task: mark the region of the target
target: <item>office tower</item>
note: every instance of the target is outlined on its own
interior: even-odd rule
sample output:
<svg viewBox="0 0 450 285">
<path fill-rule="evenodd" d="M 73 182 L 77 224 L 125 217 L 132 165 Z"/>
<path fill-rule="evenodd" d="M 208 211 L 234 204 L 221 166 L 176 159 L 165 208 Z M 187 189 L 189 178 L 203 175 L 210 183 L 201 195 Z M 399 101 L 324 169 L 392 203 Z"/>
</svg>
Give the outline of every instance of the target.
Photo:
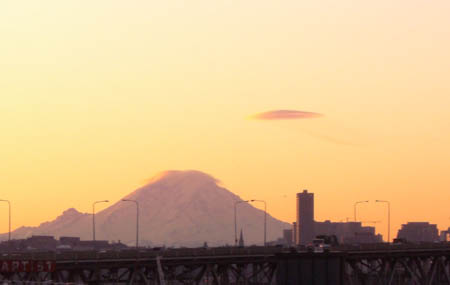
<svg viewBox="0 0 450 285">
<path fill-rule="evenodd" d="M 298 244 L 302 245 L 306 245 L 309 243 L 311 243 L 315 236 L 314 231 L 314 193 L 309 193 L 306 189 L 301 193 L 297 193 L 297 227 L 298 231 L 297 234 Z"/>
</svg>

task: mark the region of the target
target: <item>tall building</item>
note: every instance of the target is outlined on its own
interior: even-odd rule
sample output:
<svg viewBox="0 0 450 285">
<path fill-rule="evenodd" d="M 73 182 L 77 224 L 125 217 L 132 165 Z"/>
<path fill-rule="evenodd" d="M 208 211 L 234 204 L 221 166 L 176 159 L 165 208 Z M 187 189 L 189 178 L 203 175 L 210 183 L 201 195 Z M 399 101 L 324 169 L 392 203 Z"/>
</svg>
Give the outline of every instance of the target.
<svg viewBox="0 0 450 285">
<path fill-rule="evenodd" d="M 311 243 L 315 236 L 314 229 L 314 194 L 309 192 L 305 190 L 301 193 L 297 193 L 297 227 L 298 231 L 297 232 L 298 244 L 303 245 L 307 245 L 305 244 Z"/>
</svg>

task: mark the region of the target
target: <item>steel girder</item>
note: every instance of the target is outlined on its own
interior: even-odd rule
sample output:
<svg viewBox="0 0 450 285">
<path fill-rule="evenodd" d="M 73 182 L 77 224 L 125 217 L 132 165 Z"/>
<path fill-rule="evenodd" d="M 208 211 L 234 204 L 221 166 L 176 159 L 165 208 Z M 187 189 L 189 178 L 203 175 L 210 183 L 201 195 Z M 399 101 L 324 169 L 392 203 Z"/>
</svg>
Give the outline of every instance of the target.
<svg viewBox="0 0 450 285">
<path fill-rule="evenodd" d="M 450 284 L 450 249 L 415 250 L 389 250 L 353 251 L 322 253 L 318 254 L 301 252 L 273 254 L 228 256 L 224 255 L 172 257 L 163 256 L 145 258 L 123 259 L 119 258 L 105 259 L 96 259 L 56 260 L 55 270 L 51 272 L 0 272 L 0 284 L 51 284 L 189 284 L 275 284 L 277 280 L 277 271 L 281 272 L 281 266 L 287 259 L 302 265 L 307 265 L 307 259 L 316 259 L 329 260 L 316 265 L 327 264 L 328 261 L 335 260 L 342 279 L 338 284 L 349 284 L 354 285 L 365 284 L 369 285 L 382 284 Z M 294 284 L 289 281 L 289 274 L 285 277 L 289 284 Z"/>
<path fill-rule="evenodd" d="M 442 254 L 435 254 L 427 256 L 421 255 L 391 255 L 387 254 L 384 256 L 366 256 L 350 257 L 344 258 L 344 263 L 343 267 L 345 279 L 345 284 L 365 284 L 370 285 L 381 284 L 385 285 L 394 284 L 415 284 L 419 285 L 450 284 L 450 256 L 447 252 Z"/>
<path fill-rule="evenodd" d="M 277 262 L 273 260 L 262 259 L 258 260 L 252 260 L 228 259 L 225 261 L 219 258 L 215 260 L 200 260 L 166 261 L 162 260 L 160 271 L 156 260 L 130 262 L 130 263 L 117 262 L 107 263 L 109 262 L 89 263 L 67 264 L 58 266 L 54 272 L 50 273 L 20 273 L 0 274 L 0 282 L 3 280 L 14 281 L 14 284 L 40 284 L 45 281 L 49 284 L 161 284 L 172 284 L 274 284 Z"/>
</svg>

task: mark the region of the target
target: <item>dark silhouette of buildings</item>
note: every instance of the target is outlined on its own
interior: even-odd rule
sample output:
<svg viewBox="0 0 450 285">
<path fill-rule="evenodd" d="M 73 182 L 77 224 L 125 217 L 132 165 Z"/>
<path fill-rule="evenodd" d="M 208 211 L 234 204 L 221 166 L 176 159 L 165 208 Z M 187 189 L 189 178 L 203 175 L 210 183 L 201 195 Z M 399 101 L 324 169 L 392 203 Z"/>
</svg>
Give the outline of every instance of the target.
<svg viewBox="0 0 450 285">
<path fill-rule="evenodd" d="M 35 235 L 25 239 L 14 239 L 10 241 L 5 241 L 0 243 L 0 251 L 53 251 L 76 250 L 91 250 L 95 249 L 99 250 L 108 249 L 121 249 L 128 247 L 120 242 L 116 243 L 110 243 L 107 241 L 101 240 L 91 241 L 93 240 L 83 241 L 78 237 L 61 237 L 57 241 L 53 236 Z"/>
<path fill-rule="evenodd" d="M 382 242 L 382 237 L 380 234 L 376 235 L 374 227 L 367 226 L 362 226 L 361 222 L 332 222 L 328 220 L 322 222 L 315 222 L 315 235 L 335 235 L 340 243 L 349 244 L 379 243 Z"/>
<path fill-rule="evenodd" d="M 44 250 L 51 250 L 56 248 L 58 244 L 58 241 L 52 236 L 39 235 L 35 235 L 25 240 L 25 244 L 27 248 L 33 249 L 38 248 Z"/>
<path fill-rule="evenodd" d="M 297 200 L 296 204 L 297 208 L 297 221 L 293 223 L 293 233 L 292 235 L 294 243 L 298 245 L 309 245 L 317 235 L 335 235 L 340 243 L 358 244 L 365 243 L 375 243 L 382 242 L 382 236 L 375 234 L 375 227 L 365 227 L 359 222 L 332 222 L 328 220 L 323 222 L 318 222 L 314 221 L 314 194 L 305 190 L 301 193 L 297 193 Z"/>
<path fill-rule="evenodd" d="M 443 241 L 450 241 L 450 227 L 446 230 L 442 230 L 440 234 L 440 240 Z"/>
<path fill-rule="evenodd" d="M 427 222 L 408 222 L 407 224 L 403 224 L 397 234 L 397 238 L 401 239 L 405 239 L 409 242 L 432 242 L 439 241 L 438 229 L 436 224 L 430 224 Z"/>
<path fill-rule="evenodd" d="M 293 230 L 291 229 L 285 229 L 284 231 L 283 229 L 283 234 L 284 244 L 288 246 L 291 246 L 293 243 Z"/>
<path fill-rule="evenodd" d="M 298 236 L 297 238 L 298 231 L 297 226 L 297 222 L 293 222 L 292 227 L 292 238 L 293 244 L 298 244 Z"/>
<path fill-rule="evenodd" d="M 314 229 L 314 193 L 309 193 L 306 189 L 301 193 L 297 193 L 297 226 L 298 230 L 297 235 L 298 240 L 297 244 L 304 245 L 311 243 L 315 236 Z"/>
<path fill-rule="evenodd" d="M 65 237 L 63 236 L 59 238 L 60 244 L 65 245 L 71 246 L 73 247 L 79 244 L 80 242 L 80 238 L 78 237 Z"/>
</svg>

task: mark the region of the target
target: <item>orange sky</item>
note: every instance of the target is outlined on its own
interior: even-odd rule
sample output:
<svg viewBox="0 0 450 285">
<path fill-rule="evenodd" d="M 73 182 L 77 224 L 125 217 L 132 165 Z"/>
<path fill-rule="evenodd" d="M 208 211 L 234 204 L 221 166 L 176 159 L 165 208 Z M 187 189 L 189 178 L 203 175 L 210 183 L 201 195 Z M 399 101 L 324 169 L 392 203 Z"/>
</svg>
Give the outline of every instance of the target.
<svg viewBox="0 0 450 285">
<path fill-rule="evenodd" d="M 316 219 L 338 221 L 353 217 L 353 203 L 358 200 L 390 199 L 392 206 L 392 237 L 401 224 L 410 221 L 431 221 L 442 229 L 450 226 L 450 111 L 450 1 L 323 1 L 308 3 L 304 1 L 180 1 L 44 1 L 4 1 L 0 10 L 0 199 L 10 199 L 13 204 L 13 228 L 53 219 L 68 207 L 75 207 L 81 211 L 90 211 L 92 201 L 106 199 L 116 201 L 160 171 L 170 169 L 197 169 L 215 176 L 228 188 L 243 198 L 267 200 L 270 213 L 290 223 L 295 218 L 295 193 L 306 188 L 316 194 Z M 247 119 L 253 114 L 278 109 L 297 110 L 322 114 L 321 118 L 264 121 Z M 357 206 L 362 221 L 378 221 L 377 230 L 385 235 L 387 225 L 385 205 L 371 203 Z M 0 203 L 0 231 L 7 231 L 7 205 Z"/>
</svg>

